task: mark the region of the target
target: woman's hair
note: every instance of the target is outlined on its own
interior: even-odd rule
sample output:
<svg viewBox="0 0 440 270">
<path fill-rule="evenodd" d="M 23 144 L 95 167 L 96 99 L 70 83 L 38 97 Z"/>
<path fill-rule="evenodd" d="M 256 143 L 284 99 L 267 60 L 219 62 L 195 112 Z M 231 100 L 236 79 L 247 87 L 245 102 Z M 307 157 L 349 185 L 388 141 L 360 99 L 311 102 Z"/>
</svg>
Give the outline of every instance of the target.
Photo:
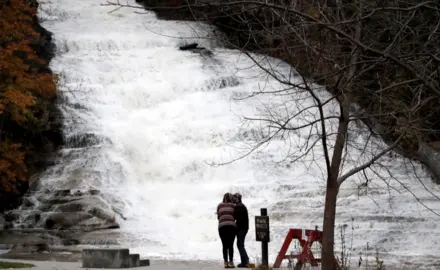
<svg viewBox="0 0 440 270">
<path fill-rule="evenodd" d="M 230 193 L 225 193 L 223 199 L 223 203 L 232 203 L 233 201 L 233 195 Z"/>
</svg>

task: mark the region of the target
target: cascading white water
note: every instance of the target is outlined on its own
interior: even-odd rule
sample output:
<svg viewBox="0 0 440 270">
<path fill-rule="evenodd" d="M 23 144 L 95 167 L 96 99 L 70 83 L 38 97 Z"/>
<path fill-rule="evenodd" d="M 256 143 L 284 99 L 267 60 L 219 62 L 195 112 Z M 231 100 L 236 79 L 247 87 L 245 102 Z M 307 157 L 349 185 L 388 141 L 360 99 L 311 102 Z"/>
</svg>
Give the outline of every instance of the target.
<svg viewBox="0 0 440 270">
<path fill-rule="evenodd" d="M 65 116 L 64 133 L 67 139 L 86 134 L 95 141 L 93 145 L 83 148 L 63 148 L 59 164 L 47 170 L 41 181 L 43 187 L 84 189 L 90 187 L 100 189 L 111 204 L 123 213 L 127 220 L 121 220 L 121 243 L 146 256 L 187 259 L 221 259 L 221 247 L 217 232 L 216 207 L 225 192 L 241 192 L 250 212 L 251 223 L 261 207 L 267 207 L 271 216 L 272 238 L 270 245 L 271 262 L 275 257 L 289 227 L 312 228 L 316 225 L 321 226 L 324 194 L 322 172 L 323 160 L 314 163 L 275 163 L 287 148 L 286 142 L 278 138 L 270 145 L 252 155 L 224 166 L 209 166 L 209 162 L 228 161 L 237 156 L 237 147 L 254 141 L 254 137 L 258 137 L 258 123 L 241 127 L 241 117 L 257 115 L 263 104 L 274 104 L 282 101 L 265 96 L 252 99 L 239 100 L 234 97 L 254 92 L 263 84 L 281 87 L 272 79 L 266 77 L 248 58 L 236 51 L 221 49 L 212 40 L 192 38 L 202 45 L 211 48 L 214 54 L 211 58 L 176 49 L 181 41 L 178 37 L 206 36 L 210 29 L 193 23 L 158 20 L 154 13 L 140 14 L 131 9 L 124 8 L 111 12 L 115 7 L 100 5 L 106 1 L 96 0 L 47 0 L 40 1 L 39 16 L 43 21 L 42 25 L 54 34 L 57 52 L 51 63 L 51 69 L 61 77 L 59 88 L 65 100 L 61 106 Z M 368 194 L 358 192 L 357 185 L 362 179 L 354 176 L 341 190 L 337 224 L 350 223 L 353 217 L 355 257 L 367 246 L 383 248 L 383 252 L 398 260 L 403 256 L 436 256 L 440 251 L 439 222 L 407 192 L 398 196 L 379 181 L 371 187 Z M 414 177 L 404 181 L 428 206 L 439 209 L 439 205 L 423 188 Z M 255 242 L 254 230 L 252 225 L 246 242 L 252 258 L 259 254 L 259 243 Z M 290 134 L 291 142 L 301 143 L 308 137 L 306 133 Z M 396 158 L 390 169 L 398 173 L 403 160 Z M 435 189 L 434 184 L 424 180 L 429 189 Z M 352 152 L 353 159 L 361 159 L 358 152 Z M 354 139 L 360 142 L 364 139 L 360 135 Z M 401 192 L 405 189 L 394 184 Z"/>
</svg>

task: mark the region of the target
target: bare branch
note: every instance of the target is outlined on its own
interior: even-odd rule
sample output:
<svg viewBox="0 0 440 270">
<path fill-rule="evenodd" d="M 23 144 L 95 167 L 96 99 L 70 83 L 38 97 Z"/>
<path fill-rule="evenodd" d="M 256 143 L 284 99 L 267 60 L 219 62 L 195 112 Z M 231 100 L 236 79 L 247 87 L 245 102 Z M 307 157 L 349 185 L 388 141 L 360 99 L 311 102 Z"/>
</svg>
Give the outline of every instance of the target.
<svg viewBox="0 0 440 270">
<path fill-rule="evenodd" d="M 367 162 L 360 166 L 356 167 L 344 174 L 338 178 L 338 184 L 339 186 L 346 180 L 351 176 L 371 166 L 372 165 L 383 156 L 394 149 L 398 144 L 402 138 L 403 138 L 404 134 L 401 134 L 397 140 L 372 158 Z"/>
</svg>

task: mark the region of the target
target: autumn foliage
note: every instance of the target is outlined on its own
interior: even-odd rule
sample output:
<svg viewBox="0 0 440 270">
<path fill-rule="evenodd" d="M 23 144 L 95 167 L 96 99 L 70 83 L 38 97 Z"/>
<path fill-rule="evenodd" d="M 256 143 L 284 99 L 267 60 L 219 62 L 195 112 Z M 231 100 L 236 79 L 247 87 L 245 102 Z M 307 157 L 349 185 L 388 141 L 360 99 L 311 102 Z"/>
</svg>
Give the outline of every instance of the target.
<svg viewBox="0 0 440 270">
<path fill-rule="evenodd" d="M 0 189 L 0 195 L 9 192 L 16 192 L 18 186 L 28 181 L 29 177 L 29 171 L 26 160 L 27 153 L 32 146 L 27 139 L 36 132 L 42 108 L 42 103 L 53 98 L 56 94 L 56 87 L 49 72 L 41 72 L 41 66 L 47 66 L 47 61 L 37 54 L 34 46 L 40 39 L 40 35 L 36 30 L 35 25 L 37 25 L 36 16 L 37 8 L 28 0 L 0 0 Z"/>
</svg>

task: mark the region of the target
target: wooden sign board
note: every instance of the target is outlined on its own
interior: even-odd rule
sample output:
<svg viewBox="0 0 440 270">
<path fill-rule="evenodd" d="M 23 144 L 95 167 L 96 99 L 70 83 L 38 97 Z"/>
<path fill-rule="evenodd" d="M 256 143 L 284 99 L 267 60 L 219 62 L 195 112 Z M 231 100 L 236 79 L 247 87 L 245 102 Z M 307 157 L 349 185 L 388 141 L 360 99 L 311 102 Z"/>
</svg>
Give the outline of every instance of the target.
<svg viewBox="0 0 440 270">
<path fill-rule="evenodd" d="M 256 237 L 256 241 L 263 242 L 270 242 L 269 216 L 255 216 L 255 227 Z"/>
</svg>

